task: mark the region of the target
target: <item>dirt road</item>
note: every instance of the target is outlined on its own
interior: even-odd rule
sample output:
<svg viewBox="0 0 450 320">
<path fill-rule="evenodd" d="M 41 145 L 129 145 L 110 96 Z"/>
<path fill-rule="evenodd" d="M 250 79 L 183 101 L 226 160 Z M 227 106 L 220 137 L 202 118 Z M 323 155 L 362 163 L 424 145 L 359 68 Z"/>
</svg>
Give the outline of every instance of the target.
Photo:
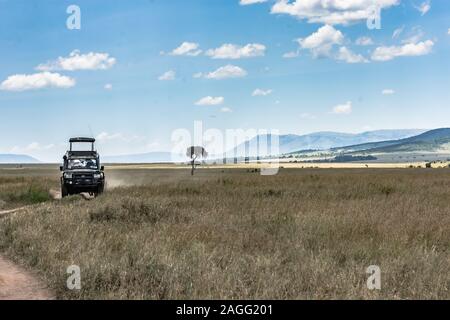
<svg viewBox="0 0 450 320">
<path fill-rule="evenodd" d="M 41 300 L 54 298 L 50 291 L 46 289 L 44 284 L 34 275 L 23 268 L 11 262 L 11 261 L 0 255 L 0 300 Z M 14 213 L 28 209 L 26 207 L 16 208 L 16 209 L 0 211 L 0 216 Z"/>
<path fill-rule="evenodd" d="M 47 289 L 43 283 L 36 278 L 36 276 L 1 256 L 0 257 L 0 300 L 44 300 L 55 299 L 51 292 Z"/>
<path fill-rule="evenodd" d="M 35 275 L 0 255 L 0 300 L 45 300 L 54 299 L 54 295 L 46 288 L 44 283 L 39 280 Z M 0 218 L 4 215 L 17 213 L 31 209 L 34 206 L 27 206 L 9 210 L 0 211 Z M 54 200 L 61 200 L 61 191 L 52 189 L 48 191 Z M 87 200 L 93 199 L 87 194 L 82 194 L 82 197 Z"/>
<path fill-rule="evenodd" d="M 13 213 L 26 209 L 26 207 L 22 207 L 20 208 L 13 209 L 9 210 L 6 210 L 0 211 L 0 216 Z"/>
</svg>

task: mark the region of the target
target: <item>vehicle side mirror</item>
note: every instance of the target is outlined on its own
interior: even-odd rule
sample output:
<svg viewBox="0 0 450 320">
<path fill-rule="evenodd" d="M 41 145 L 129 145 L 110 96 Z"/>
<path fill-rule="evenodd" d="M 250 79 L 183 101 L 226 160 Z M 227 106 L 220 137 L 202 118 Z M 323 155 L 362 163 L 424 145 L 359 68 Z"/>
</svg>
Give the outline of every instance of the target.
<svg viewBox="0 0 450 320">
<path fill-rule="evenodd" d="M 103 166 L 101 166 L 101 171 L 104 171 L 105 167 Z"/>
<path fill-rule="evenodd" d="M 59 167 L 60 171 L 63 171 L 63 166 L 61 166 Z"/>
</svg>

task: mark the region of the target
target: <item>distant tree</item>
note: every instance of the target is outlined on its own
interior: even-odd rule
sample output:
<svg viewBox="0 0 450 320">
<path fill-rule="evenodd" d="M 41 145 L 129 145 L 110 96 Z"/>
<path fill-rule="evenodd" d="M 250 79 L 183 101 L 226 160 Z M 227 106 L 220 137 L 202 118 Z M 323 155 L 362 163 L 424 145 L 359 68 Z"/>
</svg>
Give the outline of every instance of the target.
<svg viewBox="0 0 450 320">
<path fill-rule="evenodd" d="M 198 146 L 192 146 L 188 148 L 187 149 L 186 155 L 191 159 L 191 164 L 192 168 L 191 171 L 191 175 L 194 175 L 194 172 L 196 164 L 195 162 L 197 159 L 198 158 L 206 158 L 208 154 L 204 147 Z"/>
</svg>

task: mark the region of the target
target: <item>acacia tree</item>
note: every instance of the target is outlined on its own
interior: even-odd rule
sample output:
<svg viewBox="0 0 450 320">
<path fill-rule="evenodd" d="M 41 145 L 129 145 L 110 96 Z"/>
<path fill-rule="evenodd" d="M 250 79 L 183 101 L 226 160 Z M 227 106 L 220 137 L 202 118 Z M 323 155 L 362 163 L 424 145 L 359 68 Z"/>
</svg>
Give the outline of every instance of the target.
<svg viewBox="0 0 450 320">
<path fill-rule="evenodd" d="M 197 159 L 198 158 L 206 158 L 208 154 L 204 147 L 198 146 L 192 146 L 188 148 L 187 149 L 186 155 L 191 159 L 191 164 L 192 168 L 191 171 L 191 175 L 194 175 L 195 166 L 195 162 Z"/>
</svg>

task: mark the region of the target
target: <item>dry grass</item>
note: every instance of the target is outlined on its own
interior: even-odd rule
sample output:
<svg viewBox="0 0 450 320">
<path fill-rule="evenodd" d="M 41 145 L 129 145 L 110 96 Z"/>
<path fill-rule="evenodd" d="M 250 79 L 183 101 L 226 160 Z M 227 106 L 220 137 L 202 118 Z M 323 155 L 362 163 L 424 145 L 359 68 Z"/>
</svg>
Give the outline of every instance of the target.
<svg viewBox="0 0 450 320">
<path fill-rule="evenodd" d="M 265 177 L 242 170 L 200 170 L 193 179 L 186 170 L 117 170 L 109 171 L 109 179 L 114 186 L 127 185 L 110 190 L 96 200 L 86 201 L 77 196 L 47 203 L 25 213 L 17 213 L 0 219 L 0 250 L 40 272 L 60 298 L 112 299 L 182 299 L 212 298 L 225 299 L 362 299 L 397 298 L 450 299 L 450 172 L 444 169 L 316 170 L 283 169 L 278 176 Z M 374 263 L 382 269 L 382 291 L 367 290 L 365 269 Z M 81 267 L 82 291 L 66 290 L 66 268 L 73 263 Z M 136 182 L 143 186 L 130 186 Z"/>
</svg>

